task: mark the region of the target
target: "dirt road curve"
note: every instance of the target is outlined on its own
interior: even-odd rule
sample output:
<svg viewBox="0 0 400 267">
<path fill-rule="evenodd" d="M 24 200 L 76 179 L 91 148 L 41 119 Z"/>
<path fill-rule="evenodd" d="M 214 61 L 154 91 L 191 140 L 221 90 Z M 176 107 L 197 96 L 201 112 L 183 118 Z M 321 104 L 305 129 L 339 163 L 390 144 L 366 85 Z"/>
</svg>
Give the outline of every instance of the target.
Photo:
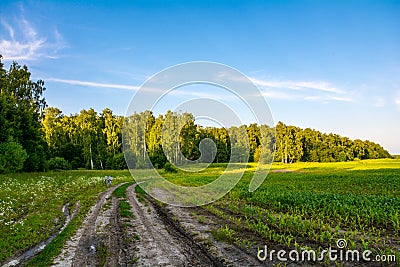
<svg viewBox="0 0 400 267">
<path fill-rule="evenodd" d="M 119 199 L 112 193 L 117 187 L 111 187 L 102 194 L 77 232 L 66 244 L 61 253 L 54 261 L 53 266 L 192 266 L 257 266 L 261 264 L 257 260 L 231 245 L 208 242 L 206 247 L 204 240 L 210 238 L 210 230 L 213 224 L 206 227 L 190 216 L 190 211 L 180 208 L 162 207 L 153 200 L 147 197 L 138 197 L 134 191 L 135 184 L 126 189 L 126 199 Z M 121 217 L 119 203 L 126 200 L 131 206 L 132 217 Z"/>
</svg>

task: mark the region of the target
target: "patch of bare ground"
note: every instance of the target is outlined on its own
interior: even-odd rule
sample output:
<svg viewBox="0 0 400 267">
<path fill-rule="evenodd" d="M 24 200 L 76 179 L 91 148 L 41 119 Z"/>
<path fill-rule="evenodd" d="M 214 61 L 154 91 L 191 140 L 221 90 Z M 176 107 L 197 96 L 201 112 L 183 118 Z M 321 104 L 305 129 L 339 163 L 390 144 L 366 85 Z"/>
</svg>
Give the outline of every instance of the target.
<svg viewBox="0 0 400 267">
<path fill-rule="evenodd" d="M 140 202 L 135 195 L 134 190 L 135 184 L 127 190 L 127 197 L 132 206 L 132 210 L 136 218 L 135 229 L 140 239 L 137 245 L 138 250 L 137 255 L 137 266 L 265 266 L 275 264 L 279 265 L 279 261 L 267 262 L 262 262 L 257 259 L 258 247 L 264 247 L 265 242 L 251 232 L 244 229 L 242 233 L 243 241 L 254 241 L 250 243 L 245 243 L 241 246 L 232 242 L 227 242 L 216 240 L 213 236 L 212 232 L 224 225 L 231 223 L 214 215 L 203 208 L 199 207 L 193 208 L 186 208 L 162 204 L 147 196 Z M 305 264 L 298 264 L 286 263 L 286 266 L 302 266 Z"/>
<path fill-rule="evenodd" d="M 111 266 L 118 266 L 114 259 L 123 261 L 124 257 L 117 257 L 116 254 L 119 254 L 121 236 L 122 234 L 118 225 L 119 218 L 118 209 L 118 199 L 112 196 L 112 192 L 119 186 L 112 186 L 100 195 L 99 199 L 89 212 L 81 227 L 77 231 L 75 235 L 69 240 L 66 243 L 58 257 L 52 261 L 55 263 L 51 266 L 95 266 L 104 265 L 107 263 L 113 264 Z"/>
<path fill-rule="evenodd" d="M 274 173 L 283 173 L 294 172 L 294 170 L 284 169 L 275 169 L 277 170 L 272 170 L 269 172 Z"/>
<path fill-rule="evenodd" d="M 133 185 L 127 189 L 126 199 L 131 207 L 132 216 L 124 217 L 120 215 L 119 202 L 125 200 L 116 198 L 112 193 L 116 187 L 108 188 L 100 197 L 96 204 L 92 207 L 82 225 L 71 239 L 67 241 L 61 253 L 54 261 L 53 266 L 225 266 L 222 262 L 208 251 L 205 245 L 196 242 L 193 238 L 184 231 L 176 221 L 163 211 L 159 205 L 147 196 L 141 197 L 141 203 L 136 196 Z"/>
<path fill-rule="evenodd" d="M 197 242 L 188 234 L 184 230 L 176 221 L 163 211 L 161 207 L 153 200 L 147 197 L 143 198 L 143 200 L 139 201 L 134 191 L 135 184 L 127 189 L 127 199 L 131 205 L 135 220 L 133 225 L 135 230 L 132 234 L 137 236 L 136 266 L 225 266 L 222 262 L 208 251 L 206 247 L 202 244 Z"/>
<path fill-rule="evenodd" d="M 212 232 L 221 227 L 223 223 L 220 219 L 201 208 L 185 208 L 173 206 L 168 206 L 166 208 L 171 215 L 178 220 L 187 233 L 189 233 L 193 238 L 197 242 L 204 244 L 214 255 L 216 257 L 222 260 L 226 266 L 266 266 L 257 259 L 257 250 L 253 254 L 249 251 L 234 244 L 217 240 L 213 237 Z"/>
</svg>

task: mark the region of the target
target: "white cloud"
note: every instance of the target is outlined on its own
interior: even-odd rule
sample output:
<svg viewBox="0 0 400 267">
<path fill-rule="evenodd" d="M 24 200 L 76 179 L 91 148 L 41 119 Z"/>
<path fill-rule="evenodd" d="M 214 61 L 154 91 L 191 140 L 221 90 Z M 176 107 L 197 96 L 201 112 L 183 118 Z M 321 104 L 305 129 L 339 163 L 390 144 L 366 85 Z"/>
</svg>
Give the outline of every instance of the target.
<svg viewBox="0 0 400 267">
<path fill-rule="evenodd" d="M 168 96 L 196 99 L 200 98 L 220 100 L 233 100 L 238 99 L 237 96 L 223 90 L 216 92 L 210 89 L 197 87 L 188 90 L 181 87 L 175 88 L 171 90 L 167 90 L 164 88 L 153 88 L 128 85 L 110 83 L 106 83 L 87 81 L 78 80 L 70 79 L 64 79 L 52 77 L 43 79 L 46 82 L 51 82 L 62 83 L 72 85 L 83 86 L 88 87 L 103 88 L 118 89 L 136 91 L 140 90 L 149 93 L 155 93 L 160 95 L 164 94 Z"/>
<path fill-rule="evenodd" d="M 241 101 L 240 97 L 237 96 L 233 91 L 227 90 L 220 88 L 214 89 L 216 88 L 203 87 L 205 88 L 198 87 L 192 88 L 188 88 L 180 87 L 169 91 L 165 94 L 168 95 L 184 98 L 187 99 L 196 99 L 200 98 L 207 99 L 212 99 L 224 102 L 229 101 L 233 101 L 237 100 Z"/>
<path fill-rule="evenodd" d="M 293 90 L 305 90 L 309 89 L 326 92 L 337 93 L 341 94 L 345 92 L 344 91 L 338 88 L 327 82 L 321 81 L 289 81 L 291 80 L 285 81 L 265 81 L 253 78 L 251 78 L 252 81 L 257 85 L 258 85 L 269 88 L 283 88 Z"/>
<path fill-rule="evenodd" d="M 386 102 L 384 98 L 380 97 L 379 98 L 378 97 L 373 105 L 375 107 L 384 107 L 386 104 Z"/>
<path fill-rule="evenodd" d="M 11 23 L 9 23 L 3 19 L 1 19 L 1 26 L 9 35 L 3 34 L 0 38 L 0 52 L 2 55 L 4 60 L 12 61 L 25 60 L 29 61 L 32 60 L 36 60 L 43 57 L 50 58 L 57 58 L 57 52 L 66 46 L 61 35 L 57 30 L 53 31 L 53 34 L 48 36 L 52 37 L 51 40 L 41 36 L 35 28 L 29 21 L 22 17 L 17 19 Z"/>
<path fill-rule="evenodd" d="M 305 95 L 304 100 L 312 101 L 325 102 L 335 101 L 346 102 L 353 102 L 353 100 L 351 98 L 347 97 L 335 96 L 329 95 L 326 95 L 322 96 L 306 96 Z"/>
<path fill-rule="evenodd" d="M 1 21 L 1 25 L 2 23 L 3 28 L 7 30 L 9 35 L 12 38 L 10 39 L 14 39 L 14 35 L 15 36 L 13 28 L 6 22 L 2 19 L 0 19 Z"/>
<path fill-rule="evenodd" d="M 291 93 L 287 93 L 282 91 L 270 90 L 266 91 L 264 91 L 261 93 L 264 97 L 274 99 L 278 99 L 287 100 L 299 98 L 299 96 L 295 94 Z"/>
<path fill-rule="evenodd" d="M 185 97 L 204 98 L 226 100 L 232 98 L 232 96 L 226 94 L 201 91 L 198 88 L 194 90 L 184 90 L 181 88 L 176 88 L 172 90 L 168 91 L 162 88 L 154 88 L 144 87 L 140 90 L 145 90 L 146 92 L 153 93 L 161 94 L 166 93 L 167 95 L 171 95 L 177 97 Z M 137 91 L 142 87 L 139 86 L 128 85 L 109 83 L 103 83 L 99 82 L 85 81 L 69 79 L 63 79 L 51 77 L 43 80 L 50 82 L 64 83 L 65 84 L 82 86 L 89 87 L 119 89 Z"/>
<path fill-rule="evenodd" d="M 118 89 L 131 90 L 136 91 L 141 87 L 137 86 L 126 85 L 107 83 L 103 83 L 87 81 L 73 80 L 66 79 L 52 78 L 48 78 L 44 80 L 47 81 L 56 82 L 74 85 L 84 86 L 91 87 L 111 88 Z"/>
<path fill-rule="evenodd" d="M 278 81 L 274 80 L 263 80 L 254 78 L 250 78 L 254 84 L 255 84 L 261 89 L 263 96 L 274 99 L 297 100 L 302 100 L 326 102 L 336 101 L 349 102 L 353 102 L 353 100 L 349 94 L 349 93 L 344 90 L 339 88 L 328 82 L 322 81 L 302 81 L 282 80 Z"/>
<path fill-rule="evenodd" d="M 327 86 L 324 88 L 335 88 L 328 83 L 322 82 L 283 82 L 271 82 L 258 80 L 258 85 L 263 84 L 261 93 L 265 98 L 284 100 L 295 100 L 302 101 L 302 100 L 326 103 L 334 101 L 345 102 L 355 102 L 349 95 L 342 90 L 338 89 L 334 91 L 341 93 L 330 92 L 322 90 L 316 91 L 303 88 L 304 84 L 322 85 Z M 140 90 L 144 90 L 148 93 L 153 93 L 171 95 L 177 97 L 205 98 L 219 100 L 230 100 L 237 99 L 237 97 L 225 92 L 217 92 L 208 88 L 197 88 L 186 90 L 180 88 L 169 91 L 165 91 L 165 88 L 150 88 L 131 85 L 95 82 L 70 79 L 64 79 L 51 77 L 43 79 L 46 81 L 62 83 L 81 86 L 103 88 L 119 89 L 136 91 Z M 291 88 L 288 90 L 280 87 L 285 84 L 291 84 Z M 396 102 L 400 109 L 400 96 Z M 268 83 L 269 87 L 265 87 Z"/>
<path fill-rule="evenodd" d="M 400 92 L 397 97 L 396 97 L 394 101 L 397 107 L 398 111 L 400 111 Z"/>
<path fill-rule="evenodd" d="M 24 35 L 25 36 L 33 40 L 37 38 L 37 33 L 36 31 L 30 24 L 27 20 L 23 18 L 21 21 L 22 27 L 22 31 Z"/>
</svg>

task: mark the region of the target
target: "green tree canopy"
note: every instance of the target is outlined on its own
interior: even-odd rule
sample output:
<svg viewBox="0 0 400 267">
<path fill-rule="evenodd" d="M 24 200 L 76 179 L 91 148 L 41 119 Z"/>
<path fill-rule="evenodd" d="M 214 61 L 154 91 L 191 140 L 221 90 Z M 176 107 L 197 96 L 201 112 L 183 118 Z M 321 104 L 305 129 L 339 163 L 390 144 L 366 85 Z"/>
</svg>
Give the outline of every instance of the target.
<svg viewBox="0 0 400 267">
<path fill-rule="evenodd" d="M 45 90 L 44 83 L 41 79 L 35 82 L 30 79 L 31 74 L 28 70 L 27 66 L 21 66 L 15 62 L 12 63 L 8 71 L 4 69 L 0 54 L 0 121 L 1 125 L 0 136 L 0 144 L 6 142 L 12 138 L 13 142 L 22 146 L 23 150 L 27 152 L 27 157 L 23 164 L 23 170 L 28 171 L 34 171 L 43 170 L 45 165 L 46 147 L 41 129 L 40 121 L 42 116 L 42 111 L 46 106 L 46 102 L 43 96 Z"/>
</svg>

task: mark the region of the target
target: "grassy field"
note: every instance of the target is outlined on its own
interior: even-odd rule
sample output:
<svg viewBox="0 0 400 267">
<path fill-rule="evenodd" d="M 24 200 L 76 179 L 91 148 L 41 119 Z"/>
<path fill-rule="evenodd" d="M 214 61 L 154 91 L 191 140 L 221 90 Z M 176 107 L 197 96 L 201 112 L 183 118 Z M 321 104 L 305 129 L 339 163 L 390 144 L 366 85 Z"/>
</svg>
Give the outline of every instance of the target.
<svg viewBox="0 0 400 267">
<path fill-rule="evenodd" d="M 343 238 L 347 240 L 349 249 L 371 250 L 376 254 L 393 254 L 400 258 L 399 250 L 400 246 L 400 160 L 372 160 L 338 163 L 314 163 L 274 164 L 269 175 L 259 189 L 252 193 L 247 190 L 255 168 L 256 164 L 249 164 L 244 176 L 234 189 L 223 198 L 205 208 L 221 218 L 226 222 L 214 235 L 219 238 L 224 235 L 226 240 L 239 244 L 250 244 L 255 241 L 241 233 L 250 231 L 267 244 L 274 244 L 278 247 L 297 249 L 306 248 L 312 248 L 317 251 L 331 246 L 336 247 L 336 240 Z M 197 173 L 189 175 L 178 172 L 178 175 L 166 174 L 173 183 L 188 185 L 203 184 L 202 175 Z M 224 165 L 215 165 L 203 175 L 210 181 L 215 179 L 218 174 L 223 172 Z"/>
<path fill-rule="evenodd" d="M 254 237 L 263 242 L 286 248 L 313 248 L 318 249 L 334 246 L 337 238 L 346 238 L 349 248 L 370 249 L 376 253 L 396 254 L 399 260 L 400 236 L 400 160 L 371 160 L 340 163 L 316 163 L 274 164 L 267 178 L 257 191 L 250 193 L 248 187 L 256 165 L 249 164 L 243 177 L 234 189 L 223 198 L 203 208 L 222 219 L 225 223 L 215 231 L 215 236 L 220 239 L 246 246 L 255 242 Z M 81 208 L 78 215 L 66 230 L 67 234 L 57 241 L 55 252 L 60 248 L 65 239 L 74 232 L 90 208 L 95 202 L 99 193 L 105 190 L 103 179 L 104 175 L 111 175 L 115 178 L 113 184 L 133 181 L 128 171 L 72 171 L 68 172 L 29 173 L 0 176 L 0 262 L 34 245 L 50 236 L 62 223 L 61 207 L 68 202 L 71 210 L 79 200 Z M 188 173 L 180 171 L 171 174 L 161 173 L 174 183 L 195 186 L 215 180 L 224 170 L 227 164 L 213 164 L 207 170 L 197 173 Z M 243 232 L 250 232 L 254 235 L 244 236 Z"/>
<path fill-rule="evenodd" d="M 7 175 L 0 175 L 0 262 L 17 253 L 21 252 L 46 239 L 59 228 L 60 228 L 63 222 L 63 214 L 61 209 L 64 204 L 70 203 L 69 208 L 71 212 L 79 200 L 80 210 L 77 216 L 71 223 L 72 228 L 70 227 L 64 231 L 73 232 L 83 219 L 90 207 L 94 204 L 97 199 L 98 194 L 106 189 L 104 185 L 104 175 L 114 175 L 114 184 L 133 180 L 128 171 L 71 171 L 65 172 L 27 173 Z M 66 240 L 59 240 L 60 244 Z"/>
</svg>

